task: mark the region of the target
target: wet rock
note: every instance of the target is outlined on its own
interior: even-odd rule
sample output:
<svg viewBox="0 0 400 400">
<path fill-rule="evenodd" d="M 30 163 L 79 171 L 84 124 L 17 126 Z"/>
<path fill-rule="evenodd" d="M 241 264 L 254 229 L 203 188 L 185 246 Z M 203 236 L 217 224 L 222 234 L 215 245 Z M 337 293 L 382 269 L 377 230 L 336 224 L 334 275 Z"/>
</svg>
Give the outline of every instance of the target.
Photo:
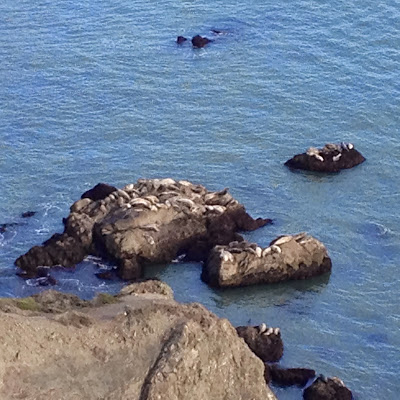
<svg viewBox="0 0 400 400">
<path fill-rule="evenodd" d="M 197 35 L 192 38 L 192 43 L 193 47 L 197 48 L 201 48 L 205 46 L 209 43 L 213 41 L 205 37 L 199 36 L 201 35 Z"/>
<path fill-rule="evenodd" d="M 343 169 L 351 168 L 365 161 L 365 159 L 360 152 L 357 151 L 351 143 L 334 144 L 330 143 L 325 145 L 322 149 L 311 147 L 304 153 L 296 155 L 285 163 L 289 168 L 323 172 L 338 172 Z"/>
<path fill-rule="evenodd" d="M 99 183 L 91 189 L 87 191 L 82 194 L 81 199 L 88 198 L 94 201 L 102 200 L 108 196 L 112 193 L 117 190 L 117 188 L 108 184 L 103 183 Z"/>
<path fill-rule="evenodd" d="M 182 44 L 187 41 L 187 38 L 186 38 L 182 36 L 178 36 L 176 41 L 178 45 L 179 44 Z"/>
<path fill-rule="evenodd" d="M 29 218 L 35 215 L 37 213 L 34 211 L 28 211 L 21 214 L 22 219 L 23 218 Z"/>
<path fill-rule="evenodd" d="M 265 369 L 264 376 L 267 383 L 272 382 L 277 385 L 284 386 L 291 386 L 295 385 L 303 387 L 309 382 L 309 380 L 315 378 L 315 371 L 311 369 L 301 368 L 283 368 L 273 364 L 265 364 Z"/>
<path fill-rule="evenodd" d="M 313 383 L 313 384 L 304 390 L 303 395 L 304 400 L 352 400 L 352 393 L 344 384 L 338 377 L 326 378 L 320 375 Z"/>
<path fill-rule="evenodd" d="M 246 343 L 256 356 L 258 356 L 263 362 L 276 362 L 280 360 L 283 354 L 283 342 L 281 338 L 280 329 L 269 327 L 265 324 L 261 324 L 260 326 L 240 326 L 236 328 L 237 333 L 239 337 L 243 338 Z"/>
<path fill-rule="evenodd" d="M 325 273 L 331 270 L 331 260 L 324 245 L 316 239 L 304 233 L 294 235 L 287 235 L 281 236 L 271 242 L 267 248 L 261 248 L 256 243 L 240 242 L 232 242 L 228 245 L 219 245 L 214 247 L 203 267 L 202 279 L 211 285 L 216 287 L 241 286 L 264 283 L 270 283 L 298 279 L 305 279 Z"/>
<path fill-rule="evenodd" d="M 141 179 L 135 184 L 126 185 L 123 189 L 116 189 L 103 199 L 103 195 L 113 188 L 102 185 L 98 194 L 99 184 L 94 188 L 94 192 L 74 203 L 70 208 L 70 215 L 64 219 L 64 233 L 55 234 L 41 246 L 35 246 L 15 261 L 16 265 L 32 276 L 39 266 L 61 266 L 72 267 L 83 260 L 88 254 L 99 255 L 118 264 L 117 274 L 121 279 L 134 280 L 141 277 L 144 265 L 152 263 L 168 263 L 183 254 L 196 259 L 206 259 L 211 248 L 217 244 L 240 239 L 236 231 L 257 229 L 271 221 L 263 218 L 254 219 L 248 215 L 243 206 L 232 197 L 227 188 L 216 192 L 208 191 L 204 186 L 167 178 L 165 179 Z"/>
</svg>

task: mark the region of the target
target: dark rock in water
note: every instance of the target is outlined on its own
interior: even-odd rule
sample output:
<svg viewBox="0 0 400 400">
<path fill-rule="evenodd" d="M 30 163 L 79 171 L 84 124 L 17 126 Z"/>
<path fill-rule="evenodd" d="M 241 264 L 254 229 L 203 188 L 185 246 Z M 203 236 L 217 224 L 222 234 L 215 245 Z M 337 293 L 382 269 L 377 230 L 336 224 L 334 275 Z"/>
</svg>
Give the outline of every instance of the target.
<svg viewBox="0 0 400 400">
<path fill-rule="evenodd" d="M 267 383 L 272 382 L 278 385 L 285 386 L 289 386 L 296 385 L 302 387 L 306 385 L 310 379 L 315 378 L 315 371 L 311 369 L 301 368 L 282 368 L 276 365 L 270 364 L 265 364 L 265 371 L 264 375 Z"/>
<path fill-rule="evenodd" d="M 116 278 L 116 275 L 114 271 L 112 270 L 106 270 L 108 271 L 99 272 L 95 274 L 99 279 L 110 280 L 112 280 Z"/>
<path fill-rule="evenodd" d="M 201 48 L 205 46 L 209 43 L 213 41 L 205 37 L 199 36 L 201 35 L 197 35 L 192 38 L 192 43 L 193 47 L 197 48 Z"/>
<path fill-rule="evenodd" d="M 304 390 L 303 395 L 304 400 L 352 400 L 352 393 L 344 384 L 338 377 L 326 378 L 320 375 L 313 383 L 313 384 Z"/>
<path fill-rule="evenodd" d="M 334 144 L 330 143 L 325 145 L 322 149 L 311 147 L 304 153 L 296 155 L 285 163 L 286 166 L 293 169 L 298 169 L 322 172 L 338 172 L 343 169 L 349 169 L 365 161 L 365 158 L 356 150 L 352 144 L 348 143 Z"/>
<path fill-rule="evenodd" d="M 244 241 L 215 246 L 210 253 L 202 271 L 202 279 L 213 287 L 234 287 L 265 283 L 271 283 L 292 280 L 304 279 L 330 272 L 332 264 L 325 247 L 321 242 L 305 233 L 295 235 L 283 235 L 272 241 L 268 247 L 262 248 L 255 243 L 251 243 Z"/>
<path fill-rule="evenodd" d="M 23 218 L 28 218 L 33 216 L 37 213 L 34 211 L 28 211 L 21 214 L 22 219 Z"/>
<path fill-rule="evenodd" d="M 70 208 L 71 212 L 64 221 L 64 233 L 54 235 L 41 246 L 35 246 L 16 260 L 15 265 L 32 275 L 41 266 L 61 266 L 72 267 L 90 254 L 101 256 L 116 263 L 118 277 L 128 280 L 141 278 L 143 266 L 152 263 L 168 263 L 183 253 L 206 260 L 210 248 L 216 244 L 238 238 L 237 230 L 252 230 L 269 223 L 267 219 L 253 219 L 246 213 L 245 208 L 230 195 L 227 189 L 216 192 L 208 191 L 203 185 L 195 185 L 186 181 L 178 181 L 168 179 L 141 179 L 135 184 L 129 184 L 123 189 L 117 189 L 103 199 L 95 201 L 89 198 L 83 198 L 75 202 Z M 200 243 L 200 250 L 196 253 L 195 248 Z"/>
<path fill-rule="evenodd" d="M 105 198 L 113 192 L 117 190 L 115 187 L 104 183 L 98 183 L 96 186 L 82 194 L 81 199 L 87 198 L 92 200 L 95 201 L 101 200 Z"/>
<path fill-rule="evenodd" d="M 258 356 L 263 362 L 276 362 L 280 360 L 283 354 L 283 341 L 282 341 L 279 328 L 274 328 L 268 327 L 264 324 L 257 326 L 240 326 L 236 328 L 238 334 L 246 343 L 256 356 Z"/>
<path fill-rule="evenodd" d="M 181 44 L 187 41 L 187 38 L 186 38 L 182 36 L 178 36 L 176 42 L 178 43 L 176 44 Z"/>
<path fill-rule="evenodd" d="M 14 227 L 20 225 L 19 223 L 14 223 L 14 222 L 12 223 L 6 223 L 0 224 L 0 233 L 4 233 L 9 229 L 7 228 Z"/>
</svg>

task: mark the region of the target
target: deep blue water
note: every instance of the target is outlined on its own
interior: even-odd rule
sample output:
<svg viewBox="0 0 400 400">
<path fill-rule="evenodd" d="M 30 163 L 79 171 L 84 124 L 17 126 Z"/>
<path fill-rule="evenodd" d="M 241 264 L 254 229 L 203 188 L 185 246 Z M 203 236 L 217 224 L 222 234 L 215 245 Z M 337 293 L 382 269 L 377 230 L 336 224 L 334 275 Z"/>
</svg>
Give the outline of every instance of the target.
<svg viewBox="0 0 400 400">
<path fill-rule="evenodd" d="M 398 400 L 400 360 L 400 282 L 397 271 L 400 266 L 400 176 L 400 4 L 397 0 L 371 1 L 287 1 L 280 4 L 271 1 L 251 0 L 245 3 L 231 0 L 179 1 L 75 1 L 2 0 L 0 10 L 0 223 L 19 222 L 0 235 L 0 296 L 24 296 L 41 290 L 15 276 L 14 259 L 62 228 L 61 221 L 80 194 L 100 181 L 122 186 L 143 177 L 169 177 L 192 180 L 213 189 L 228 188 L 252 215 L 273 218 L 275 223 L 246 236 L 264 246 L 279 234 L 307 231 L 326 244 L 333 262 L 332 275 L 308 281 L 221 291 L 209 289 L 200 279 L 200 264 L 175 264 L 150 268 L 147 275 L 160 277 L 172 286 L 179 301 L 198 301 L 234 324 L 262 323 L 281 327 L 285 348 L 282 365 L 310 367 L 325 375 L 341 377 L 359 399 Z M 309 147 L 340 141 L 352 142 L 368 161 L 353 169 L 329 176 L 307 173 L 294 173 L 282 166 L 285 160 Z M 94 277 L 95 264 L 88 259 L 73 272 L 56 271 L 57 288 L 91 298 L 98 291 L 118 292 L 122 282 L 105 283 Z M 212 27 L 227 32 L 206 48 L 197 50 L 175 44 L 176 36 L 211 35 Z M 301 399 L 301 390 L 273 388 L 281 400 Z M 29 210 L 38 211 L 34 218 L 22 219 L 20 214 Z"/>
</svg>

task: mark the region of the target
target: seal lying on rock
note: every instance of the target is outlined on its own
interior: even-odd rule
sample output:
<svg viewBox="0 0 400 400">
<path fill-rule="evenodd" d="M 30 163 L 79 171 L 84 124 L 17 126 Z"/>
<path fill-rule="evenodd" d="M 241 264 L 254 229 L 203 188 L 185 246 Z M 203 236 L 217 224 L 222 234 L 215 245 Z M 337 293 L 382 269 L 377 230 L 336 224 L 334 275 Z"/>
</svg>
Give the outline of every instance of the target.
<svg viewBox="0 0 400 400">
<path fill-rule="evenodd" d="M 290 168 L 324 172 L 338 172 L 343 169 L 351 168 L 365 161 L 365 158 L 354 148 L 353 144 L 342 142 L 340 145 L 331 143 L 327 144 L 321 149 L 311 147 L 304 153 L 296 155 L 284 164 Z"/>
<path fill-rule="evenodd" d="M 263 283 L 269 283 L 295 279 L 303 279 L 322 274 L 331 270 L 331 260 L 324 245 L 316 239 L 303 232 L 293 236 L 289 235 L 281 236 L 271 242 L 267 248 L 261 248 L 256 243 L 240 242 L 232 242 L 226 246 L 216 246 L 210 253 L 208 260 L 203 266 L 202 279 L 211 285 L 219 287 L 240 286 Z"/>
<path fill-rule="evenodd" d="M 89 254 L 100 255 L 115 261 L 118 266 L 117 274 L 124 279 L 136 279 L 141 276 L 143 264 L 152 263 L 165 263 L 170 262 L 182 253 L 194 253 L 193 249 L 200 243 L 205 254 L 196 254 L 198 258 L 206 259 L 211 248 L 217 244 L 227 244 L 234 238 L 242 239 L 236 232 L 242 230 L 253 230 L 271 221 L 259 218 L 255 220 L 248 215 L 242 205 L 230 195 L 228 189 L 215 192 L 209 191 L 203 186 L 168 178 L 164 179 L 139 179 L 136 184 L 128 184 L 122 189 L 116 189 L 110 193 L 108 187 L 98 193 L 91 192 L 73 204 L 70 209 L 71 213 L 64 221 L 65 228 L 63 234 L 55 234 L 41 246 L 35 246 L 15 261 L 16 265 L 32 276 L 39 266 L 51 266 L 60 265 L 71 268 Z"/>
</svg>

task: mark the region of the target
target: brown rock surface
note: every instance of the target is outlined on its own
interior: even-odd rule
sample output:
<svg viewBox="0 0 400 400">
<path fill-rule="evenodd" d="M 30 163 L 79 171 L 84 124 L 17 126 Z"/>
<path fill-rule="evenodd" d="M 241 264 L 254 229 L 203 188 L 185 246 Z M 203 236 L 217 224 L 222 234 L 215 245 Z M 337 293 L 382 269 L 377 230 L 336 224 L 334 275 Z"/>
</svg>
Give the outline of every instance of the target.
<svg viewBox="0 0 400 400">
<path fill-rule="evenodd" d="M 240 326 L 236 328 L 238 334 L 246 343 L 253 352 L 256 355 L 265 362 L 276 362 L 280 360 L 283 354 L 283 342 L 281 338 L 280 329 L 276 328 L 268 327 L 264 324 L 254 327 L 250 326 Z"/>
<path fill-rule="evenodd" d="M 5 400 L 17 399 L 36 400 L 46 399 L 69 400 L 93 399 L 116 400 L 193 400 L 239 400 L 277 400 L 265 383 L 262 363 L 236 334 L 235 330 L 227 320 L 220 319 L 198 304 L 179 304 L 166 296 L 150 293 L 118 296 L 118 301 L 98 307 L 93 307 L 93 302 L 76 303 L 76 298 L 66 298 L 63 294 L 58 302 L 56 291 L 35 300 L 14 299 L 25 304 L 25 309 L 16 314 L 10 309 L 0 313 L 0 399 Z M 69 310 L 48 314 L 40 312 L 41 304 L 57 304 L 57 310 Z M 32 312 L 26 305 L 38 304 Z"/>
<path fill-rule="evenodd" d="M 184 253 L 196 260 L 205 260 L 210 249 L 217 244 L 226 244 L 233 240 L 243 240 L 236 232 L 240 230 L 253 230 L 271 221 L 264 219 L 253 219 L 246 213 L 245 208 L 230 195 L 227 189 L 216 192 L 208 191 L 204 186 L 167 178 L 165 179 L 139 179 L 136 184 L 130 184 L 121 189 L 114 190 L 106 184 L 106 192 L 97 186 L 93 189 L 96 193 L 77 201 L 71 206 L 69 215 L 64 221 L 65 228 L 63 233 L 54 235 L 40 246 L 35 246 L 16 260 L 15 264 L 30 277 L 35 275 L 39 266 L 57 266 L 72 267 L 89 254 L 101 255 L 116 262 L 118 266 L 118 275 L 124 279 L 136 279 L 141 276 L 143 266 L 149 263 L 166 263 Z"/>
<path fill-rule="evenodd" d="M 235 286 L 242 286 L 261 283 L 269 283 L 297 279 L 303 279 L 322 274 L 331 270 L 331 261 L 325 247 L 321 242 L 305 233 L 301 233 L 293 236 L 289 235 L 281 236 L 271 242 L 269 247 L 263 249 L 254 243 L 242 242 L 233 242 L 226 246 L 216 246 L 210 253 L 208 260 L 203 266 L 202 279 L 211 285 L 220 287 Z"/>
</svg>

